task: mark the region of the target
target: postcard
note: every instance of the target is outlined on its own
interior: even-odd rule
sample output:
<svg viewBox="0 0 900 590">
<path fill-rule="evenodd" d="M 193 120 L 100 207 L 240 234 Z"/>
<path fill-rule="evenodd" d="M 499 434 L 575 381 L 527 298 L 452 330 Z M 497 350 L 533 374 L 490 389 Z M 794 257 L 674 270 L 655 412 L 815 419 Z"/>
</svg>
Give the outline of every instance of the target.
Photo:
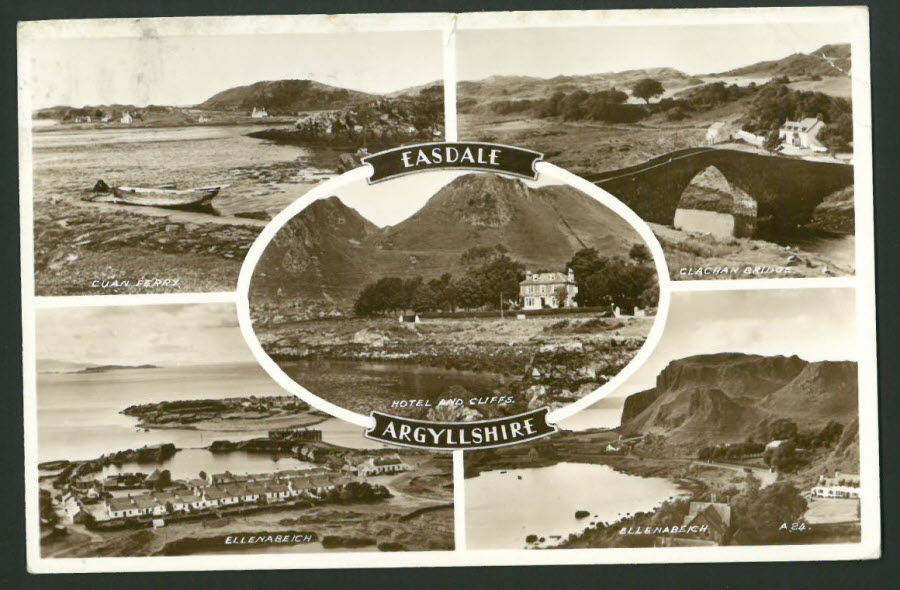
<svg viewBox="0 0 900 590">
<path fill-rule="evenodd" d="M 28 570 L 34 573 L 871 559 L 880 555 L 873 207 L 868 12 L 864 7 L 833 7 L 73 20 L 20 23 L 18 41 Z"/>
</svg>

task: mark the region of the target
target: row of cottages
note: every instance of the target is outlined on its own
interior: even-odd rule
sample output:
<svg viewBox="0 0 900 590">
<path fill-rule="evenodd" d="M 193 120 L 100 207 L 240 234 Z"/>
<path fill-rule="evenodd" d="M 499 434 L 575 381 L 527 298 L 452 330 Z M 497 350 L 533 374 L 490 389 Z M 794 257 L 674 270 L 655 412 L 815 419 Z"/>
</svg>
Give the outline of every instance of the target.
<svg viewBox="0 0 900 590">
<path fill-rule="evenodd" d="M 353 475 L 365 477 L 399 473 L 411 470 L 410 466 L 402 461 L 398 454 L 382 457 L 371 457 L 358 464 L 347 464 L 342 469 L 353 474 Z"/>
<path fill-rule="evenodd" d="M 144 516 L 163 516 L 173 514 L 195 512 L 215 508 L 254 504 L 264 500 L 268 503 L 278 503 L 308 493 L 319 494 L 329 492 L 355 480 L 347 476 L 329 475 L 305 475 L 285 479 L 281 481 L 234 483 L 222 485 L 206 485 L 206 480 L 192 480 L 193 483 L 202 482 L 204 487 L 193 487 L 189 489 L 150 493 L 133 496 L 108 498 L 106 502 L 109 518 L 132 518 Z"/>
<path fill-rule="evenodd" d="M 193 479 L 188 481 L 188 486 L 200 488 L 219 485 L 224 485 L 238 483 L 263 483 L 271 481 L 285 481 L 292 478 L 326 474 L 330 473 L 329 469 L 325 467 L 313 467 L 306 469 L 285 470 L 281 471 L 253 474 L 234 474 L 227 471 L 223 473 L 216 473 L 207 475 L 206 479 Z"/>
<path fill-rule="evenodd" d="M 534 310 L 546 308 L 573 308 L 578 306 L 575 300 L 578 291 L 573 270 L 569 268 L 567 274 L 559 272 L 538 272 L 526 271 L 526 278 L 520 282 L 520 290 L 519 294 L 524 310 Z"/>
<path fill-rule="evenodd" d="M 860 496 L 860 478 L 859 474 L 851 474 L 835 471 L 833 478 L 824 475 L 820 475 L 817 485 L 812 488 L 811 493 L 812 497 L 823 498 L 843 498 L 847 499 L 852 498 L 858 499 Z"/>
<path fill-rule="evenodd" d="M 265 108 L 260 108 L 254 107 L 252 112 L 250 116 L 253 118 L 265 118 L 269 116 Z"/>
</svg>

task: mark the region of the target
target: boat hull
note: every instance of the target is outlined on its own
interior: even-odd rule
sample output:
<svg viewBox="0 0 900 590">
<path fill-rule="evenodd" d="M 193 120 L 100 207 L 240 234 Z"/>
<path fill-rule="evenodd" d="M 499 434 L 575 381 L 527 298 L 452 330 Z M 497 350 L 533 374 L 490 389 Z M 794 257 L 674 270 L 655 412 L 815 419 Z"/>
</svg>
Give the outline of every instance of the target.
<svg viewBox="0 0 900 590">
<path fill-rule="evenodd" d="M 112 190 L 115 197 L 115 201 L 132 205 L 180 209 L 201 207 L 209 204 L 212 199 L 217 196 L 221 187 L 211 187 L 199 189 L 182 190 L 150 189 L 123 187 L 114 187 Z"/>
</svg>

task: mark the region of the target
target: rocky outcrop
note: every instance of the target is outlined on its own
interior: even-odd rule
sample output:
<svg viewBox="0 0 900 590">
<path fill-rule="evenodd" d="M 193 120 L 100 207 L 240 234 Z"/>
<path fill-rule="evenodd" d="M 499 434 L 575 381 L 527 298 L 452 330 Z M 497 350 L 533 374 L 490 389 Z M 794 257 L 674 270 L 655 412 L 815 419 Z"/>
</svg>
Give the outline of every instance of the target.
<svg viewBox="0 0 900 590">
<path fill-rule="evenodd" d="M 673 443 L 689 446 L 703 446 L 713 443 L 742 441 L 759 432 L 761 425 L 783 418 L 791 419 L 802 430 L 817 430 L 834 420 L 846 426 L 857 418 L 857 364 L 852 362 L 809 362 L 797 357 L 768 357 L 735 353 L 691 356 L 671 362 L 657 377 L 656 387 L 637 393 L 626 399 L 621 429 L 627 434 L 663 434 Z"/>
<path fill-rule="evenodd" d="M 629 422 L 637 416 L 653 403 L 663 392 L 655 388 L 651 388 L 631 395 L 625 399 L 621 421 L 622 424 Z"/>
</svg>

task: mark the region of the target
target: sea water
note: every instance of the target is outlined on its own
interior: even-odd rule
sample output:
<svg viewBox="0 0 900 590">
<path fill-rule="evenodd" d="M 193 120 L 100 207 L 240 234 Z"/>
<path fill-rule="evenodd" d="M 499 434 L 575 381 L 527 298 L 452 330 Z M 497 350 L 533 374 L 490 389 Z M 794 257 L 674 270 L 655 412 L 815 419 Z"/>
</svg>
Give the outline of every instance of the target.
<svg viewBox="0 0 900 590">
<path fill-rule="evenodd" d="M 545 546 L 556 545 L 571 534 L 580 532 L 591 526 L 591 522 L 614 522 L 629 513 L 651 510 L 665 501 L 686 494 L 671 481 L 663 478 L 633 476 L 619 472 L 606 465 L 574 463 L 559 463 L 548 467 L 489 471 L 466 481 L 466 537 L 468 549 L 519 549 L 527 546 L 526 537 L 531 534 L 546 538 Z M 582 519 L 575 519 L 575 511 L 586 510 L 591 515 Z"/>
</svg>

